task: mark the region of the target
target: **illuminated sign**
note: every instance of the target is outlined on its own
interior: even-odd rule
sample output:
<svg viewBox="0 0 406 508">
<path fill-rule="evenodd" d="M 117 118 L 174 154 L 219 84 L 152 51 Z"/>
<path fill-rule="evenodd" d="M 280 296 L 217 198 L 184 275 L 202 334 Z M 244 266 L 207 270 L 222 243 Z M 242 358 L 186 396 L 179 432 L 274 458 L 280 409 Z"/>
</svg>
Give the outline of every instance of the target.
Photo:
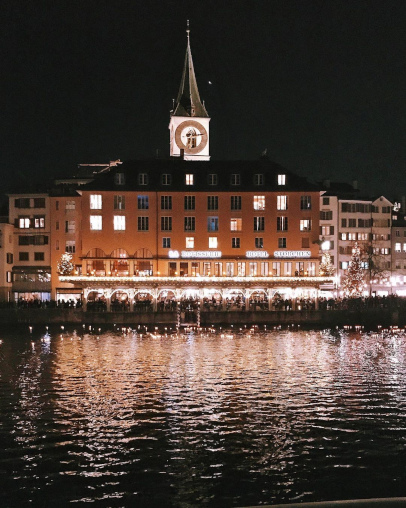
<svg viewBox="0 0 406 508">
<path fill-rule="evenodd" d="M 168 253 L 168 257 L 171 258 L 178 258 L 180 257 L 185 259 L 192 258 L 221 258 L 223 252 L 219 251 L 181 251 L 181 253 L 178 252 L 180 251 L 174 250 L 170 250 Z"/>
<path fill-rule="evenodd" d="M 253 258 L 267 258 L 269 257 L 269 253 L 266 251 L 246 251 L 246 257 Z"/>
<path fill-rule="evenodd" d="M 274 251 L 274 257 L 279 258 L 310 258 L 311 256 L 311 251 Z"/>
</svg>

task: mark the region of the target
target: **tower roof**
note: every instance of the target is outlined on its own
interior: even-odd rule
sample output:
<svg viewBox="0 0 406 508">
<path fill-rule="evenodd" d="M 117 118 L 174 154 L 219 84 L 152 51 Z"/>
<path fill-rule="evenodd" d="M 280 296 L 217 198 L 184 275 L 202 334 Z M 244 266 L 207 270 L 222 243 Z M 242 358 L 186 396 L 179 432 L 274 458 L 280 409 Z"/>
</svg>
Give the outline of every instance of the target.
<svg viewBox="0 0 406 508">
<path fill-rule="evenodd" d="M 191 51 L 190 44 L 189 26 L 188 24 L 187 33 L 187 44 L 185 60 L 179 92 L 173 114 L 173 116 L 204 117 L 209 117 L 205 107 L 200 98 L 195 75 Z"/>
</svg>

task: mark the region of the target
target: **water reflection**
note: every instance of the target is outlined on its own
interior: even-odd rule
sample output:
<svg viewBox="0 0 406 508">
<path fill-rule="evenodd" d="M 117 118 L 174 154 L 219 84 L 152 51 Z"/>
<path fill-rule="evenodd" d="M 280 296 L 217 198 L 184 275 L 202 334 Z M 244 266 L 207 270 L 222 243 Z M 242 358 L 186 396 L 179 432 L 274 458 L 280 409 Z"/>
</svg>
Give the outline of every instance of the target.
<svg viewBox="0 0 406 508">
<path fill-rule="evenodd" d="M 357 333 L 339 330 L 303 332 L 293 331 L 253 332 L 242 330 L 234 332 L 171 335 L 123 333 L 82 334 L 71 331 L 41 337 L 2 334 L 0 346 L 0 438 L 3 451 L 0 457 L 0 478 L 6 487 L 1 495 L 6 506 L 28 499 L 40 505 L 45 493 L 55 503 L 96 502 L 101 506 L 239 506 L 264 503 L 405 495 L 406 475 L 404 467 L 406 402 L 405 377 L 406 338 L 403 332 Z"/>
</svg>

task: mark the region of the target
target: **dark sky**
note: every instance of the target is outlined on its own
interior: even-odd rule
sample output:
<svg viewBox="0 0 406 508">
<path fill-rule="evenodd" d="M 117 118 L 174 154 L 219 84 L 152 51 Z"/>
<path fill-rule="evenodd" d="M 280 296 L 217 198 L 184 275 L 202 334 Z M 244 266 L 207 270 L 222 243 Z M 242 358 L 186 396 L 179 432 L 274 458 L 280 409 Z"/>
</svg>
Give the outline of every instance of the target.
<svg viewBox="0 0 406 508">
<path fill-rule="evenodd" d="M 3 0 L 1 17 L 0 170 L 4 193 L 13 185 L 31 179 L 35 181 L 72 173 L 79 163 L 154 157 L 157 149 L 166 155 L 169 150 L 169 112 L 179 87 L 186 46 L 186 20 L 190 19 L 192 51 L 200 92 L 211 117 L 210 132 L 211 154 L 214 159 L 256 159 L 266 147 L 270 158 L 292 170 L 313 180 L 327 178 L 344 181 L 358 179 L 364 191 L 392 196 L 406 195 L 406 2 L 399 0 L 364 1 L 260 0 L 130 1 L 41 1 Z"/>
</svg>

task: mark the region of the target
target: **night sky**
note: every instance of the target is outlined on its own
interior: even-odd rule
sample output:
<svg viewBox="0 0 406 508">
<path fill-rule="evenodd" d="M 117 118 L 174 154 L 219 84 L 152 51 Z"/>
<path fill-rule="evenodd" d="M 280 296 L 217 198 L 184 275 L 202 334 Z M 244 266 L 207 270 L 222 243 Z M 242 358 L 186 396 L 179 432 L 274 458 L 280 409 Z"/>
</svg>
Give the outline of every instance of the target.
<svg viewBox="0 0 406 508">
<path fill-rule="evenodd" d="M 392 197 L 406 195 L 406 2 L 399 0 L 364 1 L 260 0 L 240 1 L 226 0 L 164 1 L 40 1 L 2 0 L 0 56 L 1 60 L 0 165 L 3 193 L 30 180 L 37 182 L 74 172 L 78 164 L 154 157 L 157 151 L 166 156 L 169 152 L 169 112 L 179 87 L 186 46 L 186 19 L 190 20 L 192 53 L 200 92 L 211 118 L 210 129 L 211 156 L 215 159 L 256 159 L 266 148 L 271 159 L 314 181 L 325 179 L 350 181 L 357 179 L 364 192 Z"/>
</svg>

